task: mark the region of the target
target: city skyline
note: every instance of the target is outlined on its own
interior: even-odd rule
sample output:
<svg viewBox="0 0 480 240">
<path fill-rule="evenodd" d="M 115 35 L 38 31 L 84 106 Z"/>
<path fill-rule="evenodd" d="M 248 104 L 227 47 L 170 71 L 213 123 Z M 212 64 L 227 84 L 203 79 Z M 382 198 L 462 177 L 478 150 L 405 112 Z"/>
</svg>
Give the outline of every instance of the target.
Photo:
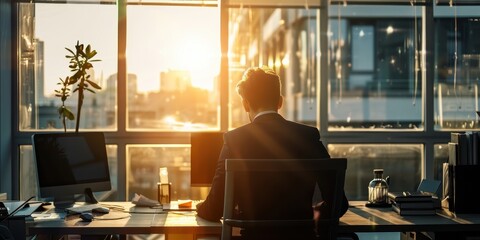
<svg viewBox="0 0 480 240">
<path fill-rule="evenodd" d="M 141 6 L 129 6 L 128 10 L 127 33 L 127 72 L 138 75 L 138 93 L 145 93 L 151 91 L 158 91 L 161 72 L 171 70 L 182 70 L 191 72 L 193 86 L 213 91 L 214 80 L 219 71 L 220 53 L 219 20 L 217 8 L 171 7 L 165 7 L 145 8 Z M 76 4 L 72 5 L 54 4 L 36 4 L 35 16 L 35 37 L 44 43 L 45 84 L 43 93 L 46 97 L 51 96 L 58 87 L 56 83 L 70 74 L 68 70 L 68 61 L 65 57 L 68 53 L 64 47 L 73 48 L 77 40 L 85 44 L 90 44 L 98 53 L 97 58 L 103 60 L 94 64 L 97 79 L 101 78 L 105 79 L 109 76 L 117 73 L 117 9 L 115 5 L 97 6 Z M 89 17 L 70 22 L 72 13 L 89 12 Z M 163 24 L 171 21 L 175 18 L 175 24 Z M 189 21 L 192 17 L 199 21 Z M 182 15 L 177 14 L 181 8 Z M 58 33 L 58 28 L 62 30 L 61 34 Z M 60 21 L 67 18 L 69 21 Z"/>
</svg>

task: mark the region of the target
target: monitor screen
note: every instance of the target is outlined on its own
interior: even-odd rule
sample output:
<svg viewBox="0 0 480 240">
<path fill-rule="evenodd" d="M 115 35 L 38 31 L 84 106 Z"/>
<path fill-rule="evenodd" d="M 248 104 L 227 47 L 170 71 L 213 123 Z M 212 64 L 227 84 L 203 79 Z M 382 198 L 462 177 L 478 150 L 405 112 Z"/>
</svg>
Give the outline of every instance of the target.
<svg viewBox="0 0 480 240">
<path fill-rule="evenodd" d="M 216 166 L 223 144 L 223 132 L 195 132 L 191 134 L 191 186 L 210 186 L 212 182 L 215 172 Z"/>
<path fill-rule="evenodd" d="M 38 175 L 38 180 L 41 198 L 52 197 L 57 198 L 77 194 L 83 194 L 87 188 L 92 191 L 107 191 L 111 189 L 108 161 L 106 153 L 106 147 L 103 133 L 99 132 L 85 132 L 81 133 L 44 133 L 34 134 L 32 138 Z"/>
</svg>

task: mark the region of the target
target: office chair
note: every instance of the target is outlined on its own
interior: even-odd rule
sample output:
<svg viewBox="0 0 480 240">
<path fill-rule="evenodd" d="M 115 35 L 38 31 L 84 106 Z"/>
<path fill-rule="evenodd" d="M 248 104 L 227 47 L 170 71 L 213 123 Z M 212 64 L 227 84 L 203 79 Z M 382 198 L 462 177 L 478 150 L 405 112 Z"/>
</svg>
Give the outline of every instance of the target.
<svg viewBox="0 0 480 240">
<path fill-rule="evenodd" d="M 9 229 L 5 226 L 4 225 L 0 225 L 0 240 L 14 240 L 14 238 L 12 234 Z"/>
<path fill-rule="evenodd" d="M 318 235 L 314 231 L 315 223 L 312 217 L 305 220 L 305 216 L 312 216 L 312 197 L 317 179 L 327 179 L 329 184 L 335 184 L 330 188 L 333 199 L 329 199 L 331 211 L 330 216 L 318 222 L 322 227 L 322 239 L 336 239 L 342 200 L 347 160 L 343 158 L 335 159 L 226 159 L 226 167 L 224 209 L 222 235 L 223 240 L 232 239 L 232 227 L 240 228 L 242 237 L 233 237 L 233 239 L 317 239 Z M 241 212 L 235 206 L 241 206 Z"/>
</svg>

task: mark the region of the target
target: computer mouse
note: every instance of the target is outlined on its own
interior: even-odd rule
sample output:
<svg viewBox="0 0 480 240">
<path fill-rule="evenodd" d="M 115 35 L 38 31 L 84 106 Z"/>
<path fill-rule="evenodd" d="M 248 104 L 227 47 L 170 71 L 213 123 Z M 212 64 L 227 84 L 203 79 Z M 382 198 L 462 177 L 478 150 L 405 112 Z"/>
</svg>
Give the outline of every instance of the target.
<svg viewBox="0 0 480 240">
<path fill-rule="evenodd" d="M 84 212 L 85 213 L 81 213 L 80 216 L 81 219 L 86 222 L 91 222 L 94 218 L 94 217 L 92 213 Z"/>
<path fill-rule="evenodd" d="M 109 213 L 110 209 L 106 207 L 96 207 L 98 208 L 94 208 L 93 207 L 92 212 L 101 213 Z"/>
</svg>

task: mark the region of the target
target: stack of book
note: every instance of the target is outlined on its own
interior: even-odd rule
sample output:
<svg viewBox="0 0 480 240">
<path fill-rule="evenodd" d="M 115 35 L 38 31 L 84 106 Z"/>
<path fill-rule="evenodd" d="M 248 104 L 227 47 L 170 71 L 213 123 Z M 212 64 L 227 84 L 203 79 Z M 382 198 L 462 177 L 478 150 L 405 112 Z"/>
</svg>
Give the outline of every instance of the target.
<svg viewBox="0 0 480 240">
<path fill-rule="evenodd" d="M 451 142 L 448 143 L 449 149 L 449 162 L 443 164 L 443 192 L 442 207 L 447 208 L 449 211 L 457 213 L 480 213 L 480 209 L 478 206 L 478 198 L 472 197 L 471 184 L 478 181 L 478 176 L 480 173 L 480 132 L 451 132 Z"/>
<path fill-rule="evenodd" d="M 389 192 L 388 195 L 394 211 L 401 215 L 407 216 L 408 215 L 434 215 L 439 204 L 438 198 L 431 193 L 423 192 Z"/>
</svg>

